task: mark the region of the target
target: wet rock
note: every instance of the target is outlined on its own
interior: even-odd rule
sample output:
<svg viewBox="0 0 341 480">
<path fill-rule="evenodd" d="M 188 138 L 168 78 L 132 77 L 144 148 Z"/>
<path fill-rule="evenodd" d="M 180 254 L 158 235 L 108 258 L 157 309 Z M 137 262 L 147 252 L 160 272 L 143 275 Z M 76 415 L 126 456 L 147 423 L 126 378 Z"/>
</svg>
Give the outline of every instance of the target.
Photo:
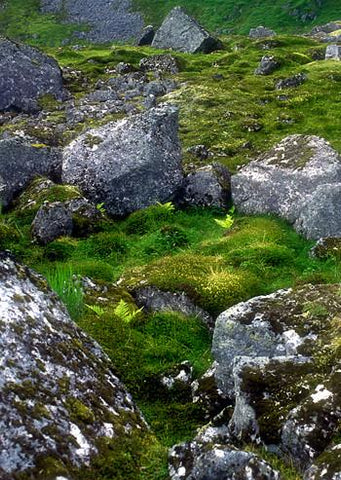
<svg viewBox="0 0 341 480">
<path fill-rule="evenodd" d="M 224 208 L 228 208 L 231 200 L 231 186 L 230 188 L 231 177 L 227 168 L 217 162 L 213 164 L 200 168 L 195 172 L 188 175 L 184 180 L 183 186 L 178 198 L 178 203 L 183 206 L 213 207 Z"/>
<path fill-rule="evenodd" d="M 281 80 L 276 83 L 276 89 L 279 90 L 290 88 L 296 88 L 307 81 L 307 77 L 304 73 L 300 73 L 290 77 Z"/>
<path fill-rule="evenodd" d="M 208 53 L 220 48 L 220 42 L 214 38 L 205 30 L 180 7 L 175 7 L 167 16 L 156 33 L 152 43 L 152 47 L 163 49 L 171 49 L 187 53 L 198 53 L 196 52 Z"/>
<path fill-rule="evenodd" d="M 178 74 L 179 70 L 176 59 L 172 55 L 168 54 L 162 54 L 158 55 L 155 55 L 143 58 L 140 61 L 139 66 L 142 71 L 152 71 L 157 73 L 166 74 Z"/>
<path fill-rule="evenodd" d="M 97 0 L 95 9 L 93 0 L 41 0 L 41 9 L 43 13 L 50 13 L 62 15 L 67 22 L 82 25 L 88 25 L 87 29 L 83 29 L 76 33 L 77 37 L 96 43 L 105 43 L 116 40 L 120 40 L 126 42 L 139 37 L 143 28 L 143 21 L 140 14 L 132 10 L 131 0 Z"/>
<path fill-rule="evenodd" d="M 279 480 L 279 473 L 271 468 L 269 464 L 262 460 L 253 453 L 238 450 L 234 447 L 229 445 L 212 445 L 204 446 L 193 442 L 175 446 L 172 448 L 169 454 L 169 471 L 171 480 L 217 480 L 233 478 L 240 480 Z"/>
<path fill-rule="evenodd" d="M 260 62 L 260 64 L 255 71 L 255 75 L 268 75 L 272 73 L 280 66 L 278 61 L 272 56 L 263 56 Z"/>
<path fill-rule="evenodd" d="M 326 60 L 341 60 L 341 45 L 328 45 L 326 50 L 325 57 Z"/>
<path fill-rule="evenodd" d="M 38 175 L 45 175 L 57 180 L 60 179 L 62 158 L 61 153 L 59 149 L 49 147 L 44 144 L 38 144 L 32 139 L 28 137 L 10 137 L 0 141 L 0 192 L 1 202 L 3 206 L 7 207 L 16 196 Z"/>
<path fill-rule="evenodd" d="M 143 29 L 142 33 L 139 38 L 138 37 L 137 44 L 138 46 L 142 46 L 151 45 L 155 35 L 155 31 L 153 26 L 152 25 L 148 25 Z"/>
<path fill-rule="evenodd" d="M 294 135 L 287 137 L 257 160 L 251 162 L 236 175 L 232 177 L 232 195 L 236 206 L 239 210 L 249 214 L 270 213 L 276 214 L 290 222 L 298 231 L 309 238 L 317 239 L 329 236 L 341 236 L 341 219 L 339 203 L 340 201 L 341 163 L 339 154 L 323 139 L 315 136 Z"/>
<path fill-rule="evenodd" d="M 202 320 L 211 330 L 214 325 L 214 320 L 209 314 L 200 308 L 193 304 L 193 302 L 187 297 L 185 293 L 178 293 L 164 292 L 155 287 L 144 287 L 132 292 L 136 303 L 139 307 L 143 307 L 148 311 L 157 312 L 172 311 L 180 313 L 187 316 L 196 316 Z"/>
<path fill-rule="evenodd" d="M 62 236 L 69 236 L 72 234 L 73 228 L 72 216 L 66 207 L 62 202 L 55 202 L 51 203 L 45 202 L 38 211 L 32 224 L 31 231 L 33 239 L 39 243 L 44 245 Z"/>
<path fill-rule="evenodd" d="M 82 190 L 85 196 L 95 203 L 103 203 L 109 214 L 122 216 L 153 204 L 158 201 L 163 202 L 171 200 L 183 179 L 181 167 L 181 149 L 178 137 L 178 116 L 176 108 L 169 105 L 162 105 L 147 112 L 118 122 L 113 122 L 96 129 L 91 130 L 79 137 L 65 148 L 63 156 L 63 171 L 62 176 L 65 183 L 76 185 Z"/>
<path fill-rule="evenodd" d="M 333 257 L 341 259 L 341 237 L 327 237 L 319 239 L 310 252 L 311 256 L 318 258 L 327 259 L 325 258 Z"/>
<path fill-rule="evenodd" d="M 47 94 L 60 101 L 66 98 L 66 90 L 64 89 L 61 71 L 56 61 L 33 47 L 16 43 L 0 37 L 0 68 L 2 73 L 0 79 L 0 111 L 21 111 L 30 113 L 40 111 L 39 100 Z"/>
<path fill-rule="evenodd" d="M 255 28 L 251 28 L 249 33 L 249 37 L 255 39 L 263 38 L 268 37 L 272 37 L 276 35 L 276 32 L 266 27 L 262 26 L 259 26 Z"/>
<path fill-rule="evenodd" d="M 145 430 L 145 424 L 130 396 L 114 373 L 109 358 L 103 353 L 98 344 L 81 331 L 71 320 L 65 308 L 48 287 L 44 279 L 26 267 L 17 263 L 9 256 L 2 253 L 0 263 L 0 292 L 1 296 L 0 311 L 0 364 L 1 368 L 0 389 L 0 427 L 2 434 L 2 447 L 0 451 L 0 477 L 9 480 L 22 476 L 35 479 L 58 478 L 74 478 L 74 472 L 79 468 L 87 465 L 94 456 L 99 453 L 100 442 L 128 441 L 134 433 Z"/>
</svg>

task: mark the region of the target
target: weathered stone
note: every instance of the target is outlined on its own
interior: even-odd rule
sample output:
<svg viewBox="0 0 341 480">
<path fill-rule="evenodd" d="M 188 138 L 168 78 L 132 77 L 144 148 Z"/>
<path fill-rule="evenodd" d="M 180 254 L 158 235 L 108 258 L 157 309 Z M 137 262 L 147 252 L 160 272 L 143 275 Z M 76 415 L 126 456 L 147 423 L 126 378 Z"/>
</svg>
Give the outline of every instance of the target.
<svg viewBox="0 0 341 480">
<path fill-rule="evenodd" d="M 189 153 L 194 156 L 200 160 L 205 160 L 211 156 L 213 156 L 213 155 L 208 149 L 205 145 L 199 144 L 198 145 L 194 145 L 188 148 L 187 151 Z"/>
<path fill-rule="evenodd" d="M 310 253 L 312 257 L 320 258 L 324 259 L 332 257 L 336 258 L 341 259 L 341 237 L 327 237 L 319 239 L 312 249 L 311 249 Z"/>
<path fill-rule="evenodd" d="M 89 28 L 80 28 L 76 35 L 81 38 L 97 43 L 104 43 L 117 40 L 126 41 L 130 41 L 139 37 L 143 28 L 143 21 L 141 15 L 137 12 L 132 11 L 131 0 L 96 0 L 95 8 L 92 0 L 41 0 L 41 8 L 43 13 L 62 14 L 68 22 L 80 25 L 85 25 Z"/>
<path fill-rule="evenodd" d="M 321 480 L 325 479 L 336 480 L 341 480 L 341 444 L 339 443 L 327 449 L 321 456 L 316 459 L 311 467 L 305 472 L 304 476 L 304 480 Z"/>
<path fill-rule="evenodd" d="M 328 45 L 326 50 L 325 57 L 326 60 L 341 60 L 341 45 Z"/>
<path fill-rule="evenodd" d="M 198 53 L 196 52 L 208 53 L 220 48 L 220 42 L 214 38 L 205 30 L 180 7 L 175 7 L 167 16 L 156 33 L 152 43 L 152 47 L 163 49 L 172 49 L 178 51 L 189 53 Z"/>
<path fill-rule="evenodd" d="M 192 383 L 192 395 L 193 403 L 197 404 L 204 413 L 206 422 L 218 415 L 225 408 L 228 403 L 226 396 L 223 393 L 217 386 L 215 375 L 215 362 L 213 366 L 208 370 L 199 378 Z"/>
<path fill-rule="evenodd" d="M 69 236 L 72 234 L 73 228 L 72 216 L 66 207 L 62 202 L 55 202 L 51 203 L 45 202 L 40 208 L 37 213 L 32 224 L 31 231 L 33 239 L 39 243 L 44 245 L 62 236 Z"/>
<path fill-rule="evenodd" d="M 43 144 L 37 144 L 31 139 L 27 137 L 10 137 L 0 141 L 0 192 L 1 202 L 3 206 L 7 207 L 17 194 L 18 195 L 37 175 L 46 175 L 56 180 L 60 179 L 62 158 L 61 153 L 58 149 L 49 147 Z"/>
<path fill-rule="evenodd" d="M 257 160 L 251 162 L 236 175 L 232 177 L 232 195 L 236 206 L 239 210 L 249 214 L 272 213 L 276 214 L 290 222 L 299 232 L 310 238 L 316 239 L 328 236 L 341 236 L 340 190 L 341 178 L 341 162 L 340 155 L 323 139 L 313 136 L 293 135 L 287 137 Z"/>
<path fill-rule="evenodd" d="M 73 471 L 89 463 L 99 451 L 99 441 L 128 441 L 133 433 L 145 430 L 145 424 L 131 398 L 113 371 L 111 362 L 96 343 L 80 330 L 71 320 L 64 307 L 48 287 L 44 279 L 27 268 L 17 263 L 8 254 L 1 254 L 0 269 L 0 333 L 0 421 L 1 437 L 0 460 L 0 477 L 7 480 L 23 477 L 45 480 L 49 478 L 74 478 Z"/>
<path fill-rule="evenodd" d="M 117 73 L 120 75 L 130 73 L 135 71 L 135 69 L 130 63 L 120 62 L 116 65 L 115 69 L 116 73 Z"/>
<path fill-rule="evenodd" d="M 50 95 L 57 100 L 64 100 L 66 97 L 66 92 L 63 86 L 62 76 L 61 71 L 56 61 L 33 47 L 16 43 L 0 37 L 0 67 L 1 71 L 0 82 L 0 111 L 22 111 L 30 113 L 40 110 L 39 101 L 44 95 Z"/>
<path fill-rule="evenodd" d="M 188 175 L 184 180 L 183 186 L 178 198 L 178 203 L 183 206 L 213 207 L 224 208 L 228 208 L 231 201 L 231 177 L 227 168 L 217 162 L 213 164 L 200 168 L 195 172 Z"/>
<path fill-rule="evenodd" d="M 311 35 L 315 35 L 322 32 L 328 34 L 341 29 L 341 21 L 338 21 L 334 22 L 330 22 L 326 24 L 322 25 L 316 26 L 311 30 Z"/>
<path fill-rule="evenodd" d="M 272 56 L 263 56 L 260 62 L 260 64 L 255 71 L 255 75 L 268 75 L 272 73 L 280 66 L 278 61 Z"/>
<path fill-rule="evenodd" d="M 143 58 L 140 60 L 139 65 L 140 69 L 144 71 L 152 71 L 157 73 L 172 74 L 178 74 L 179 70 L 176 59 L 172 55 L 168 54 L 161 54 L 159 55 L 155 55 Z"/>
<path fill-rule="evenodd" d="M 110 123 L 100 128 L 91 130 L 81 136 L 74 141 L 64 150 L 63 169 L 63 182 L 79 186 L 87 198 L 96 203 L 103 202 L 106 209 L 112 215 L 125 215 L 153 204 L 158 201 L 163 202 L 171 200 L 182 181 L 181 158 L 181 149 L 178 137 L 178 117 L 176 108 L 169 105 L 162 105 L 147 112 L 115 123 Z"/>
<path fill-rule="evenodd" d="M 251 28 L 249 33 L 249 37 L 252 38 L 256 39 L 268 37 L 272 37 L 276 35 L 276 32 L 266 27 L 262 26 L 259 26 L 255 28 Z"/>
<path fill-rule="evenodd" d="M 204 446 L 194 442 L 175 446 L 170 450 L 169 457 L 170 466 L 169 470 L 171 480 L 218 480 L 227 479 L 250 480 L 279 480 L 279 473 L 271 468 L 269 464 L 252 453 L 239 450 L 232 446 L 226 445 L 213 445 Z"/>
<path fill-rule="evenodd" d="M 290 88 L 295 88 L 307 81 L 307 77 L 304 73 L 300 73 L 290 77 L 281 80 L 276 83 L 276 89 L 279 90 Z"/>
<path fill-rule="evenodd" d="M 193 302 L 187 297 L 185 293 L 175 293 L 162 291 L 155 287 L 149 287 L 144 287 L 134 291 L 133 293 L 136 303 L 139 307 L 143 307 L 148 311 L 157 312 L 172 311 L 180 313 L 187 316 L 196 316 L 202 320 L 211 330 L 214 325 L 214 320 L 209 314 L 200 308 L 193 304 Z"/>
<path fill-rule="evenodd" d="M 143 29 L 142 33 L 139 38 L 138 37 L 137 44 L 138 46 L 142 46 L 151 45 L 155 35 L 155 31 L 153 26 L 152 25 L 148 25 Z"/>
</svg>

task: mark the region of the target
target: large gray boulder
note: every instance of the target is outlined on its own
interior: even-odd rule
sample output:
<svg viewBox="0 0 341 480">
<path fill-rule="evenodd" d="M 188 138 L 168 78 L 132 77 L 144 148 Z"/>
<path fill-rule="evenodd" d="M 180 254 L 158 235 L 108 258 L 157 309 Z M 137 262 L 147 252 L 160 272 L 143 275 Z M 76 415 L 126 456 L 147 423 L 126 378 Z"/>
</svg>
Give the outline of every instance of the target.
<svg viewBox="0 0 341 480">
<path fill-rule="evenodd" d="M 317 239 L 330 236 L 341 237 L 341 211 L 340 207 L 341 187 L 341 156 L 323 139 L 315 136 L 293 135 L 284 139 L 271 150 L 241 169 L 239 173 L 232 177 L 232 194 L 235 204 L 240 211 L 249 214 L 262 214 L 267 213 L 276 214 L 293 224 L 294 228 L 308 238 Z"/>
<path fill-rule="evenodd" d="M 51 95 L 57 100 L 62 100 L 66 98 L 66 92 L 64 88 L 61 71 L 56 61 L 31 46 L 19 44 L 0 37 L 0 111 L 22 111 L 30 113 L 40 110 L 39 99 L 45 95 Z"/>
<path fill-rule="evenodd" d="M 85 196 L 96 203 L 103 203 L 108 213 L 114 215 L 123 216 L 158 202 L 163 202 L 171 200 L 183 179 L 181 164 L 181 149 L 178 137 L 178 113 L 175 107 L 168 105 L 163 105 L 157 108 L 153 108 L 145 113 L 117 122 L 113 122 L 96 129 L 91 130 L 77 138 L 64 150 L 62 178 L 65 183 L 76 185 L 82 190 Z"/>
<path fill-rule="evenodd" d="M 327 60 L 341 60 L 341 45 L 338 45 L 334 44 L 332 45 L 328 45 L 326 49 L 325 58 Z"/>
<path fill-rule="evenodd" d="M 115 442 L 128 441 L 134 433 L 145 430 L 145 423 L 127 391 L 113 372 L 111 362 L 96 343 L 80 330 L 71 320 L 65 308 L 48 287 L 44 279 L 3 252 L 0 257 L 0 372 L 0 427 L 1 433 L 0 456 L 0 478 L 8 480 L 20 478 L 48 479 L 75 478 L 74 471 L 83 466 L 88 466 L 93 457 L 102 452 L 100 447 Z"/>
<path fill-rule="evenodd" d="M 16 195 L 18 195 L 37 175 L 46 175 L 56 180 L 60 179 L 62 158 L 61 153 L 58 149 L 49 147 L 45 145 L 34 143 L 34 140 L 27 137 L 13 137 L 0 140 L 0 196 L 2 205 L 7 207 Z"/>
<path fill-rule="evenodd" d="M 152 43 L 152 47 L 163 49 L 171 49 L 182 52 L 189 53 L 195 53 L 200 52 L 205 53 L 209 53 L 216 49 L 220 48 L 220 42 L 214 38 L 204 29 L 180 7 L 175 7 L 167 16 L 156 33 Z"/>
<path fill-rule="evenodd" d="M 87 28 L 80 28 L 81 31 L 77 32 L 77 36 L 97 43 L 104 43 L 117 40 L 126 41 L 130 41 L 139 37 L 143 29 L 143 21 L 142 17 L 139 13 L 132 10 L 132 5 L 130 0 L 96 0 L 95 5 L 93 0 L 41 0 L 41 8 L 43 13 L 49 13 L 60 14 L 64 16 L 68 22 L 80 25 L 85 24 Z"/>
</svg>

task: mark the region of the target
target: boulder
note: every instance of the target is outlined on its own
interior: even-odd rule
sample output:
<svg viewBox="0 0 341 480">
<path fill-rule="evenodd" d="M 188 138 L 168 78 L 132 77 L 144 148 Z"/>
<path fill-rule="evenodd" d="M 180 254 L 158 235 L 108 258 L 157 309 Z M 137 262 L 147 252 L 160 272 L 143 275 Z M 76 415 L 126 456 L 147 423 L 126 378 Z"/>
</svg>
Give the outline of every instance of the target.
<svg viewBox="0 0 341 480">
<path fill-rule="evenodd" d="M 269 213 L 276 214 L 290 222 L 301 233 L 309 238 L 316 239 L 329 236 L 341 236 L 340 194 L 341 190 L 341 162 L 340 155 L 323 139 L 315 136 L 293 135 L 287 137 L 257 160 L 251 162 L 240 170 L 238 174 L 232 177 L 232 195 L 236 206 L 239 210 L 248 214 L 260 214 Z"/>
<path fill-rule="evenodd" d="M 70 23 L 77 24 L 80 26 L 78 31 L 74 35 L 80 38 L 96 43 L 105 43 L 117 40 L 128 42 L 139 37 L 143 28 L 143 20 L 141 15 L 132 9 L 132 2 L 129 0 L 96 0 L 95 9 L 93 0 L 41 0 L 41 9 L 43 13 L 49 13 L 62 15 L 64 20 Z M 87 26 L 82 28 L 81 25 Z"/>
<path fill-rule="evenodd" d="M 280 66 L 279 62 L 274 58 L 276 57 L 265 55 L 267 56 L 263 56 L 261 60 L 259 65 L 255 71 L 255 75 L 268 75 L 274 72 Z"/>
<path fill-rule="evenodd" d="M 180 7 L 175 7 L 167 16 L 160 27 L 155 34 L 152 44 L 153 48 L 166 49 L 171 49 L 182 52 L 189 53 L 196 53 L 200 52 L 205 53 L 209 53 L 221 47 L 220 42 L 214 38 L 204 29 Z"/>
<path fill-rule="evenodd" d="M 326 49 L 325 58 L 325 60 L 341 60 L 341 45 L 337 45 L 333 44 L 334 45 L 328 45 Z"/>
<path fill-rule="evenodd" d="M 231 200 L 231 177 L 227 168 L 217 162 L 213 164 L 200 168 L 195 172 L 188 175 L 184 180 L 183 186 L 178 198 L 178 203 L 182 206 L 213 207 L 222 208 L 228 208 Z"/>
<path fill-rule="evenodd" d="M 143 30 L 140 36 L 137 41 L 137 45 L 140 46 L 142 46 L 151 45 L 155 35 L 155 31 L 153 26 L 151 25 L 147 25 Z"/>
<path fill-rule="evenodd" d="M 146 425 L 130 396 L 118 378 L 114 375 L 111 362 L 98 345 L 73 323 L 64 307 L 42 277 L 14 260 L 7 254 L 2 253 L 0 263 L 0 292 L 1 296 L 0 311 L 0 421 L 1 437 L 0 460 L 0 478 L 8 480 L 19 478 L 33 478 L 39 480 L 50 478 L 76 478 L 78 469 L 89 465 L 93 457 L 103 453 L 102 448 L 106 449 L 111 442 L 116 446 L 125 441 L 129 442 L 133 435 L 146 430 Z"/>
<path fill-rule="evenodd" d="M 59 237 L 64 236 L 69 236 L 72 234 L 73 228 L 72 216 L 66 207 L 62 202 L 45 202 L 40 208 L 37 213 L 32 224 L 31 233 L 34 240 L 39 243 L 45 245 Z"/>
<path fill-rule="evenodd" d="M 251 28 L 249 33 L 249 37 L 253 39 L 258 39 L 267 37 L 271 37 L 276 36 L 276 32 L 266 27 L 262 26 L 259 26 L 255 28 Z"/>
<path fill-rule="evenodd" d="M 112 122 L 96 129 L 90 130 L 76 139 L 64 150 L 62 178 L 65 183 L 76 185 L 81 189 L 87 198 L 96 203 L 103 203 L 108 213 L 119 216 L 123 216 L 158 202 L 170 201 L 183 180 L 181 164 L 181 148 L 178 136 L 178 116 L 177 109 L 169 105 L 162 105 L 146 112 L 118 122 Z"/>
<path fill-rule="evenodd" d="M 337 21 L 333 22 L 330 22 L 326 24 L 322 25 L 315 26 L 311 31 L 311 35 L 315 35 L 321 32 L 328 34 L 341 29 L 341 21 Z"/>
<path fill-rule="evenodd" d="M 27 137 L 12 137 L 0 140 L 0 192 L 1 202 L 3 206 L 7 207 L 16 196 L 38 175 L 46 175 L 56 180 L 60 179 L 62 158 L 60 150 L 55 148 L 48 147 L 47 145 L 34 143 L 34 140 Z"/>
<path fill-rule="evenodd" d="M 304 73 L 300 73 L 290 77 L 281 80 L 276 83 L 276 89 L 279 90 L 290 88 L 295 88 L 306 82 L 307 78 L 307 77 Z"/>
<path fill-rule="evenodd" d="M 180 313 L 187 316 L 196 316 L 202 320 L 211 330 L 214 325 L 214 320 L 210 315 L 199 307 L 198 307 L 189 299 L 185 293 L 179 293 L 165 292 L 155 287 L 150 286 L 137 289 L 133 292 L 133 296 L 137 305 L 144 308 L 148 311 L 155 312 L 159 312 L 172 311 Z"/>
<path fill-rule="evenodd" d="M 29 113 L 35 112 L 40 110 L 39 101 L 44 95 L 50 95 L 60 101 L 66 99 L 66 91 L 63 86 L 63 81 L 61 71 L 56 61 L 33 47 L 16 43 L 0 37 L 0 67 L 1 71 L 0 82 L 0 111 L 12 111 L 17 112 L 21 111 Z"/>
</svg>

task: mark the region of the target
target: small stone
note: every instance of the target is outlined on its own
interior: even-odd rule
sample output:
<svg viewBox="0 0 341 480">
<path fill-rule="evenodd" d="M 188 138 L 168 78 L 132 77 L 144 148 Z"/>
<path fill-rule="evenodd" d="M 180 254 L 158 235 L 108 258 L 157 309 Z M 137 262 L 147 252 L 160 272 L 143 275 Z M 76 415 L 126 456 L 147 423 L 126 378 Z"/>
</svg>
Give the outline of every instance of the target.
<svg viewBox="0 0 341 480">
<path fill-rule="evenodd" d="M 255 28 L 251 28 L 249 33 L 249 37 L 255 39 L 263 38 L 268 37 L 272 37 L 276 35 L 276 32 L 266 27 L 262 26 L 259 26 Z"/>
<path fill-rule="evenodd" d="M 62 202 L 55 202 L 51 203 L 45 202 L 40 208 L 37 213 L 32 224 L 31 233 L 34 240 L 41 244 L 45 245 L 59 237 L 64 236 L 69 236 L 72 234 L 73 228 L 72 216 L 66 207 Z"/>
<path fill-rule="evenodd" d="M 263 56 L 260 62 L 260 64 L 255 71 L 255 75 L 268 75 L 272 73 L 280 66 L 277 60 L 272 56 Z"/>
</svg>

